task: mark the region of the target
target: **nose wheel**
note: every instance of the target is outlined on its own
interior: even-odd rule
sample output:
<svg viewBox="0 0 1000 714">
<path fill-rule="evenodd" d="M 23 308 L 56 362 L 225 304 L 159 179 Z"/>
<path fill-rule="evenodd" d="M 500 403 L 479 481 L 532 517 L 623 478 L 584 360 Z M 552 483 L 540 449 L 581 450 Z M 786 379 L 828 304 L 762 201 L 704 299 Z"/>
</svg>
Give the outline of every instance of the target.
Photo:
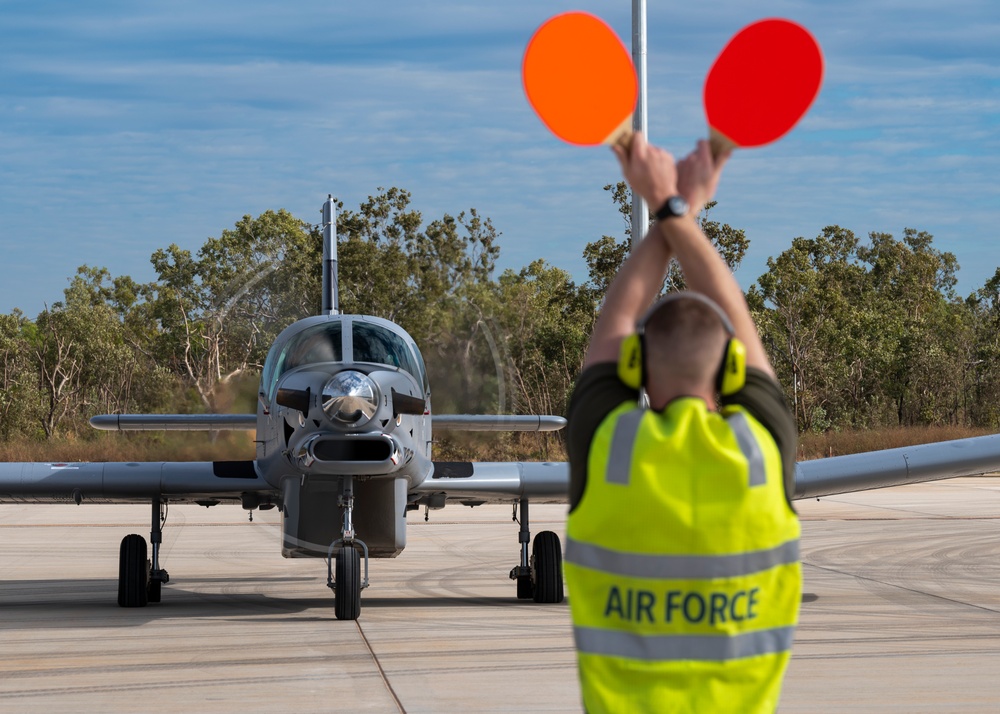
<svg viewBox="0 0 1000 714">
<path fill-rule="evenodd" d="M 359 617 L 361 608 L 360 598 L 361 592 L 361 572 L 360 553 L 353 546 L 340 546 L 335 556 L 335 579 L 333 588 L 335 597 L 335 617 L 340 620 L 355 620 Z"/>
<path fill-rule="evenodd" d="M 361 610 L 361 590 L 368 586 L 368 572 L 369 558 L 367 545 L 355 537 L 352 518 L 353 504 L 353 477 L 343 477 L 339 504 L 343 509 L 343 518 L 342 537 L 331 544 L 327 554 L 328 574 L 328 585 L 334 592 L 335 601 L 334 606 L 335 615 L 338 620 L 357 620 Z M 362 577 L 361 563 L 362 553 L 364 558 L 364 572 Z"/>
</svg>

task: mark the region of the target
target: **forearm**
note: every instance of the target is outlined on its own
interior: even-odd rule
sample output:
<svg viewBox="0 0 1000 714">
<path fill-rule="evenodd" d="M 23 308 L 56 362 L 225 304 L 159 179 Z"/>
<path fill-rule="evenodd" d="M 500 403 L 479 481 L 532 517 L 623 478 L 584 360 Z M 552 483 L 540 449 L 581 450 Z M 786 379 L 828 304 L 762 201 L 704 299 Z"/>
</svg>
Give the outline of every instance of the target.
<svg viewBox="0 0 1000 714">
<path fill-rule="evenodd" d="M 726 313 L 733 325 L 737 338 L 743 342 L 747 349 L 747 364 L 761 370 L 774 377 L 773 369 L 770 364 L 747 306 L 743 292 L 726 263 L 692 217 L 688 216 L 683 218 L 661 221 L 657 225 L 681 267 L 688 289 L 705 295 L 717 303 Z"/>
<path fill-rule="evenodd" d="M 634 332 L 637 321 L 645 312 L 662 287 L 671 255 L 670 249 L 655 228 L 635 247 L 609 287 L 592 335 L 585 362 L 585 367 L 601 362 L 616 361 L 619 355 L 620 345 L 624 337 Z"/>
</svg>

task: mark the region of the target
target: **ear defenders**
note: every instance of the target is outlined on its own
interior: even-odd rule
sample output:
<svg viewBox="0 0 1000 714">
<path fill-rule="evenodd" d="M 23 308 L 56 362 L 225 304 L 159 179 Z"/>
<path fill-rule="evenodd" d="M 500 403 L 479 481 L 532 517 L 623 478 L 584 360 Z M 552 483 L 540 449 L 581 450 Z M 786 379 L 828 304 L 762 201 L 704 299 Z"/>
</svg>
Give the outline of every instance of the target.
<svg viewBox="0 0 1000 714">
<path fill-rule="evenodd" d="M 669 295 L 654 304 L 638 323 L 636 327 L 636 332 L 626 337 L 621 344 L 618 366 L 618 377 L 625 385 L 634 389 L 645 388 L 647 376 L 644 336 L 646 325 L 652 315 L 668 303 L 683 299 L 697 300 L 710 307 L 719 317 L 724 329 L 729 337 L 725 347 L 722 360 L 716 375 L 715 386 L 720 395 L 728 396 L 741 390 L 745 384 L 746 368 L 746 349 L 743 343 L 735 337 L 735 331 L 726 313 L 713 301 L 702 294 L 690 291 L 680 291 Z"/>
</svg>

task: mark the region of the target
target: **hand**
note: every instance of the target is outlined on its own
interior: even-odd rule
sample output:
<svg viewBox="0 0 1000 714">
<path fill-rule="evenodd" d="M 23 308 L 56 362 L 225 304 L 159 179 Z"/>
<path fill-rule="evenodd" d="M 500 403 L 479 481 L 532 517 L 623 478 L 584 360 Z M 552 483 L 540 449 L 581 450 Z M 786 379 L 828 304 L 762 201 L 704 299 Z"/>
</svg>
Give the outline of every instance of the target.
<svg viewBox="0 0 1000 714">
<path fill-rule="evenodd" d="M 673 156 L 664 150 L 647 143 L 641 132 L 636 132 L 627 151 L 618 145 L 613 145 L 612 148 L 621 166 L 623 175 L 633 190 L 645 200 L 650 208 L 655 211 L 671 196 L 678 194 L 678 181 L 677 170 Z"/>
<path fill-rule="evenodd" d="M 713 199 L 721 174 L 722 170 L 731 153 L 731 149 L 724 150 L 717 158 L 713 159 L 710 142 L 706 140 L 700 140 L 694 151 L 677 164 L 677 190 L 689 203 L 692 216 L 697 216 L 707 202 Z"/>
</svg>

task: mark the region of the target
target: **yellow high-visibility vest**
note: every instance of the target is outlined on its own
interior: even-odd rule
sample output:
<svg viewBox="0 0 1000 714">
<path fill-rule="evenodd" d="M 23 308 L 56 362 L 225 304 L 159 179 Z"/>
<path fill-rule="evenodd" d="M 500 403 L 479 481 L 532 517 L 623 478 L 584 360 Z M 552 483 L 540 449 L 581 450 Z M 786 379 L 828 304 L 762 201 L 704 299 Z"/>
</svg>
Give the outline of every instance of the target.
<svg viewBox="0 0 1000 714">
<path fill-rule="evenodd" d="M 613 712 L 773 712 L 777 707 L 783 674 L 788 662 L 801 598 L 798 519 L 785 497 L 780 453 L 770 433 L 742 407 L 727 407 L 721 414 L 709 411 L 702 399 L 684 398 L 672 401 L 661 414 L 626 402 L 610 414 L 596 430 L 589 452 L 586 491 L 568 519 L 565 567 L 584 704 L 589 714 Z"/>
</svg>

